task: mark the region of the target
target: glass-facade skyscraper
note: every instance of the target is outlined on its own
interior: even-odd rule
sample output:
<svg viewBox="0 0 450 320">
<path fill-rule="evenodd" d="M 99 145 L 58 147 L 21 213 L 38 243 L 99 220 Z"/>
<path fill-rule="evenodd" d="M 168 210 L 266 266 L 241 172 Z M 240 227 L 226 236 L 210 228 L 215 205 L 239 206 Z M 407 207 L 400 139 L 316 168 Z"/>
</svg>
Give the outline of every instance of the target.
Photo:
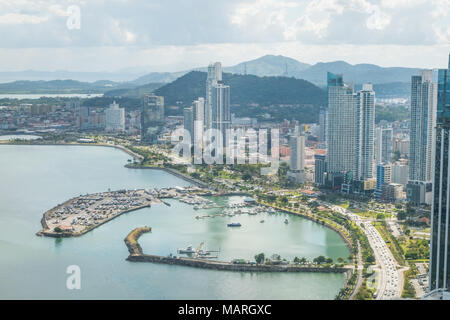
<svg viewBox="0 0 450 320">
<path fill-rule="evenodd" d="M 151 94 L 145 94 L 141 100 L 141 141 L 147 143 L 151 143 L 156 141 L 158 135 L 162 129 L 164 122 L 164 97 Z"/>
<path fill-rule="evenodd" d="M 450 246 L 450 189 L 449 185 L 450 175 L 450 159 L 449 155 L 450 147 L 450 55 L 448 69 L 440 69 L 438 72 L 438 88 L 436 130 L 435 151 L 433 177 L 433 187 L 432 191 L 433 199 L 431 213 L 431 228 L 429 282 L 431 291 L 435 290 L 450 291 L 450 258 L 449 254 Z"/>
</svg>

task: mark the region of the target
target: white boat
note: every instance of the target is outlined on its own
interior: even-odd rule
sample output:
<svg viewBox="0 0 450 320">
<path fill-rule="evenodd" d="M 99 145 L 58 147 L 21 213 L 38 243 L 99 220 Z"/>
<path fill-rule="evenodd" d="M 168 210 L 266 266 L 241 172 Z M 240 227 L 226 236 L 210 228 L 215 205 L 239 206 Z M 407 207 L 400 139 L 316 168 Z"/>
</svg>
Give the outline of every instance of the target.
<svg viewBox="0 0 450 320">
<path fill-rule="evenodd" d="M 195 253 L 195 250 L 194 250 L 192 245 L 190 245 L 185 249 L 179 249 L 176 251 L 180 254 L 191 254 Z"/>
</svg>

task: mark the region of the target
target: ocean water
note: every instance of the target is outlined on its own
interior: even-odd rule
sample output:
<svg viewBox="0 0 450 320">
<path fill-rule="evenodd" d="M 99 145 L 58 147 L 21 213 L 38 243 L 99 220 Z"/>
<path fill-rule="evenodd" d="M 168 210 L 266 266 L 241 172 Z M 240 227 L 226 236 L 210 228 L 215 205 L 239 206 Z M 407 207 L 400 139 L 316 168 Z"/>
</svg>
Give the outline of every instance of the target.
<svg viewBox="0 0 450 320">
<path fill-rule="evenodd" d="M 34 234 L 41 229 L 40 220 L 45 211 L 70 198 L 82 194 L 107 190 L 190 185 L 186 181 L 162 171 L 124 168 L 130 156 L 117 149 L 93 146 L 25 146 L 1 145 L 0 153 L 0 299 L 333 299 L 345 281 L 344 274 L 295 273 L 254 273 L 226 272 L 147 263 L 136 263 L 125 261 L 128 253 L 123 240 L 132 229 L 145 225 L 152 226 L 152 232 L 142 236 L 140 242 L 145 253 L 166 255 L 190 244 L 195 247 L 204 241 L 206 249 L 219 250 L 218 259 L 224 261 L 239 258 L 251 259 L 256 254 L 262 252 L 269 256 L 276 253 L 289 260 L 296 256 L 312 258 L 321 255 L 346 258 L 350 253 L 343 240 L 333 231 L 308 220 L 279 213 L 253 216 L 223 217 L 195 219 L 195 215 L 218 214 L 222 209 L 194 210 L 192 206 L 170 199 L 171 207 L 161 204 L 125 214 L 80 237 L 60 239 L 38 237 Z M 81 271 L 81 290 L 67 290 L 67 266 L 78 265 Z M 238 201 L 239 197 L 211 198 L 219 204 Z M 227 228 L 226 223 L 241 222 L 242 228 Z M 289 224 L 284 224 L 285 218 L 289 219 Z"/>
</svg>

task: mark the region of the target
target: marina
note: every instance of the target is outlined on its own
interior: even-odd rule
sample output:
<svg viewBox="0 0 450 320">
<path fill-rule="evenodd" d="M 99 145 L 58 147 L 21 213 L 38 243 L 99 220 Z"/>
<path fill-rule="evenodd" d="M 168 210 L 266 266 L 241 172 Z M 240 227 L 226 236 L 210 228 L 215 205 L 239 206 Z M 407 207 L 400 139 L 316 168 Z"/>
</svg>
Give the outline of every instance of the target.
<svg viewBox="0 0 450 320">
<path fill-rule="evenodd" d="M 80 236 L 124 213 L 151 206 L 153 204 L 165 203 L 169 206 L 171 205 L 160 199 L 172 198 L 176 198 L 183 202 L 191 204 L 196 203 L 203 203 L 208 201 L 194 194 L 197 192 L 205 192 L 201 189 L 196 187 L 175 187 L 156 189 L 153 188 L 143 189 L 109 191 L 101 193 L 88 194 L 73 198 L 44 213 L 41 222 L 43 229 L 36 234 L 40 236 L 59 237 L 63 237 Z"/>
<path fill-rule="evenodd" d="M 218 208 L 194 210 L 193 206 L 173 198 L 159 198 L 170 205 L 154 204 L 117 217 L 76 238 L 52 238 L 34 236 L 44 212 L 80 195 L 101 193 L 109 190 L 169 190 L 178 185 L 189 190 L 189 183 L 164 171 L 128 169 L 123 167 L 130 156 L 117 149 L 92 146 L 1 146 L 0 173 L 2 177 L 0 199 L 4 206 L 0 218 L 0 247 L 2 254 L 0 269 L 2 287 L 0 297 L 8 299 L 97 299 L 182 299 L 187 296 L 198 299 L 333 299 L 345 282 L 345 274 L 321 272 L 234 272 L 215 269 L 193 268 L 162 263 L 149 264 L 124 261 L 128 254 L 123 240 L 130 231 L 139 226 L 153 226 L 152 235 L 144 235 L 139 241 L 145 252 L 167 258 L 169 253 L 179 256 L 176 251 L 191 244 L 195 248 L 203 241 L 207 250 L 221 250 L 218 254 L 210 253 L 221 261 L 231 261 L 237 257 L 252 261 L 256 253 L 264 252 L 268 256 L 275 252 L 291 261 L 295 256 L 313 258 L 320 255 L 328 256 L 336 260 L 340 256 L 346 258 L 349 253 L 346 245 L 337 233 L 314 222 L 277 211 L 254 215 L 242 214 L 234 217 L 218 216 L 214 218 L 195 219 L 195 215 L 219 215 L 231 204 L 243 202 L 244 196 L 216 196 L 200 190 L 192 192 L 222 207 Z M 80 264 L 83 274 L 83 289 L 78 292 L 67 290 L 65 286 L 67 265 Z M 237 221 L 243 224 L 242 228 L 227 228 L 225 224 Z M 119 276 L 121 280 L 120 288 L 110 280 Z M 289 217 L 289 226 L 283 223 L 284 217 Z M 38 165 L 41 171 L 33 170 Z M 16 267 L 21 260 L 21 268 Z M 37 269 L 40 276 L 35 277 Z"/>
</svg>

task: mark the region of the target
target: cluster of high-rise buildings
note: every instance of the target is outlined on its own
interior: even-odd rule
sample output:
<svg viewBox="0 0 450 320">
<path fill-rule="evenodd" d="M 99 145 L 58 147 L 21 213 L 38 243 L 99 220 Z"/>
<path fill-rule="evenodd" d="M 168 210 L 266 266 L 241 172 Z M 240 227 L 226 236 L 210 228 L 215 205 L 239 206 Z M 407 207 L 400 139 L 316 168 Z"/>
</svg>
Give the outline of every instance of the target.
<svg viewBox="0 0 450 320">
<path fill-rule="evenodd" d="M 375 93 L 371 84 L 364 84 L 361 90 L 355 92 L 353 87 L 345 84 L 342 75 L 327 73 L 328 93 L 328 110 L 320 112 L 319 121 L 321 125 L 319 141 L 326 142 L 328 151 L 325 164 L 320 155 L 316 156 L 317 164 L 315 168 L 315 182 L 320 185 L 326 184 L 335 189 L 340 187 L 343 191 L 350 192 L 355 189 L 360 190 L 360 183 L 374 179 L 374 169 L 373 165 L 374 157 L 375 121 Z"/>
<path fill-rule="evenodd" d="M 210 141 L 215 140 L 215 150 L 228 147 L 228 133 L 231 128 L 230 90 L 229 86 L 224 84 L 222 78 L 222 67 L 219 61 L 209 65 L 207 74 L 205 98 L 200 97 L 192 103 L 192 106 L 184 109 L 184 128 L 190 135 L 190 144 L 198 143 L 202 144 L 202 136 L 210 134 L 212 129 L 220 135 L 213 137 L 205 137 Z M 195 128 L 196 125 L 201 127 Z"/>
<path fill-rule="evenodd" d="M 327 73 L 328 95 L 328 109 L 319 111 L 319 141 L 327 150 L 327 156 L 316 155 L 315 176 L 315 183 L 348 193 L 373 193 L 378 200 L 393 201 L 401 199 L 405 193 L 408 201 L 414 204 L 431 204 L 432 196 L 432 171 L 433 165 L 436 118 L 439 108 L 438 84 L 434 79 L 432 70 L 422 70 L 419 75 L 411 76 L 411 112 L 409 124 L 409 139 L 395 138 L 393 128 L 383 123 L 376 127 L 375 122 L 375 93 L 371 84 L 364 84 L 361 90 L 355 92 L 352 86 L 344 83 L 342 75 Z M 394 157 L 394 149 L 398 156 Z M 404 159 L 399 161 L 400 156 Z"/>
</svg>

